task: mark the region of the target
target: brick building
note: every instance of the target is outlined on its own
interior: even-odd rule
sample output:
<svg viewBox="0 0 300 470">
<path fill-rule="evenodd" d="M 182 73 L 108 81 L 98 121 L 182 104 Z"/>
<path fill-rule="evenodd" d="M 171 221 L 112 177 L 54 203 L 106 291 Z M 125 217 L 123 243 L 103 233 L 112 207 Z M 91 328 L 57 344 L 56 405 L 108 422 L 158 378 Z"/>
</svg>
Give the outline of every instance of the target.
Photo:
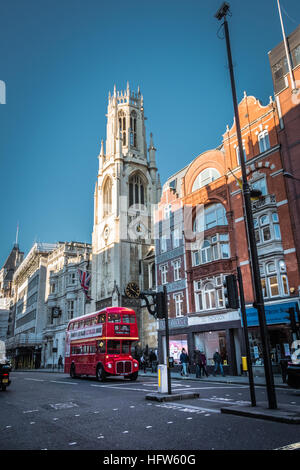
<svg viewBox="0 0 300 470">
<path fill-rule="evenodd" d="M 170 339 L 171 355 L 177 355 L 181 347 L 187 347 L 191 357 L 195 346 L 204 351 L 211 366 L 214 350 L 219 349 L 228 373 L 235 374 L 240 373 L 241 356 L 245 354 L 240 311 L 225 308 L 223 285 L 224 276 L 236 272 L 237 265 L 241 268 L 244 285 L 252 360 L 258 374 L 262 369 L 263 362 L 257 310 L 253 308 L 253 293 L 242 194 L 239 182 L 241 177 L 240 158 L 245 159 L 248 178 L 251 188 L 261 190 L 262 196 L 252 202 L 255 230 L 272 361 L 275 368 L 282 357 L 289 354 L 294 337 L 285 311 L 292 306 L 296 313 L 299 309 L 300 278 L 299 273 L 299 189 L 299 173 L 300 117 L 299 94 L 291 92 L 291 84 L 286 69 L 281 85 L 276 80 L 280 75 L 278 61 L 283 60 L 284 50 L 280 45 L 269 53 L 275 88 L 275 100 L 271 96 L 268 104 L 262 105 L 258 99 L 245 93 L 239 107 L 244 156 L 239 155 L 235 123 L 224 133 L 221 145 L 198 156 L 186 167 L 168 179 L 163 189 L 163 194 L 158 208 L 156 223 L 158 234 L 156 261 L 158 286 L 167 285 L 169 297 Z M 291 36 L 291 51 L 295 81 L 300 80 L 299 54 L 300 32 L 299 27 Z M 182 236 L 176 249 L 173 244 L 174 220 L 179 224 Z M 162 352 L 164 341 L 164 325 L 161 321 L 158 336 L 159 347 Z M 174 282 L 175 265 L 177 259 L 180 266 L 178 283 Z M 178 304 L 179 292 L 181 296 L 179 309 Z"/>
</svg>

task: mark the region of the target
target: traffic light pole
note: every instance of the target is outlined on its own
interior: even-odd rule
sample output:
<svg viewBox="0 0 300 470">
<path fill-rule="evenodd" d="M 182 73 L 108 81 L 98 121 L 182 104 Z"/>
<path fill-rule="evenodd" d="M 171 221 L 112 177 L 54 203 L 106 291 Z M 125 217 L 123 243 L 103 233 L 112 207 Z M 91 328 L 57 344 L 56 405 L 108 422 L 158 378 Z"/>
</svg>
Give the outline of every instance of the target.
<svg viewBox="0 0 300 470">
<path fill-rule="evenodd" d="M 248 239 L 250 252 L 255 299 L 254 305 L 258 312 L 263 354 L 265 374 L 269 407 L 271 409 L 276 409 L 277 407 L 274 382 L 274 378 L 272 372 L 271 358 L 268 343 L 268 337 L 265 314 L 258 258 L 255 236 L 249 185 L 247 180 L 246 167 L 245 165 L 240 124 L 238 109 L 231 51 L 228 26 L 225 13 L 224 20 L 224 27 L 227 49 L 229 67 L 231 84 L 235 119 L 239 150 L 243 184 L 243 192 L 245 212 L 245 216 L 247 224 Z"/>
<path fill-rule="evenodd" d="M 240 305 L 243 323 L 243 327 L 245 343 L 247 360 L 247 364 L 249 377 L 249 382 L 251 401 L 252 407 L 256 406 L 256 401 L 254 385 L 253 374 L 251 359 L 249 340 L 248 334 L 247 321 L 244 294 L 243 284 L 241 270 L 239 266 L 237 268 L 237 275 L 239 287 L 240 299 Z"/>
</svg>

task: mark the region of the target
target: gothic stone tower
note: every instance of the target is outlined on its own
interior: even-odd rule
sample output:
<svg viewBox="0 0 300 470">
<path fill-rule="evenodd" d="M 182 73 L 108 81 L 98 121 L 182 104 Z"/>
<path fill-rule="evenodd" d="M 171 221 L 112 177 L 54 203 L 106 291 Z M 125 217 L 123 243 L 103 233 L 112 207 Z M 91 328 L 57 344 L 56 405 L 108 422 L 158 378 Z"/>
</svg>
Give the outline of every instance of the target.
<svg viewBox="0 0 300 470">
<path fill-rule="evenodd" d="M 138 302 L 131 301 L 124 296 L 124 290 L 128 282 L 136 282 L 142 289 L 147 287 L 147 270 L 144 266 L 143 260 L 153 245 L 152 232 L 152 209 L 160 198 L 161 188 L 155 160 L 155 150 L 151 133 L 149 149 L 147 153 L 143 97 L 138 89 L 137 93 L 130 91 L 128 82 L 126 91 L 117 92 L 115 86 L 113 95 L 109 94 L 108 103 L 106 140 L 105 151 L 102 140 L 99 158 L 99 171 L 94 196 L 94 223 L 92 241 L 92 286 L 90 310 L 97 310 L 107 306 L 116 305 L 128 306 L 139 308 Z"/>
</svg>

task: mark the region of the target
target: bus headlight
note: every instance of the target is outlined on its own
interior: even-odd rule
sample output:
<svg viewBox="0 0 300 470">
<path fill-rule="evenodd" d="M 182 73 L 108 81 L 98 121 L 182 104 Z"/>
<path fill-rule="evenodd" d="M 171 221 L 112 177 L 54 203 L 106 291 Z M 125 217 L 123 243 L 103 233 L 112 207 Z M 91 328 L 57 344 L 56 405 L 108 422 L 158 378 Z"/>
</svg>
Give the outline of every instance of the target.
<svg viewBox="0 0 300 470">
<path fill-rule="evenodd" d="M 134 363 L 134 367 L 137 368 L 138 366 L 138 364 L 136 363 Z"/>
<path fill-rule="evenodd" d="M 112 369 L 113 365 L 110 363 L 108 363 L 107 366 L 109 369 Z"/>
</svg>

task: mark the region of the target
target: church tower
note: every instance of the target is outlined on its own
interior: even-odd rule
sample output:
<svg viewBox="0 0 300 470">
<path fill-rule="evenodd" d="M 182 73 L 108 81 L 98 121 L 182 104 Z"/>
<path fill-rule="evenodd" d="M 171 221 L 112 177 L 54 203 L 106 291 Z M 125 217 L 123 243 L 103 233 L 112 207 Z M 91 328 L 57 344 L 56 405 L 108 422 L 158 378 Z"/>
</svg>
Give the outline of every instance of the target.
<svg viewBox="0 0 300 470">
<path fill-rule="evenodd" d="M 109 93 L 107 113 L 107 123 L 105 149 L 102 139 L 99 157 L 99 167 L 94 196 L 94 223 L 92 239 L 92 286 L 90 311 L 113 305 L 131 306 L 137 308 L 131 300 L 124 298 L 124 290 L 128 282 L 135 282 L 143 289 L 147 280 L 147 271 L 143 265 L 143 260 L 153 245 L 152 232 L 152 210 L 155 204 L 159 201 L 161 193 L 161 187 L 156 165 L 156 151 L 151 133 L 149 149 L 147 149 L 143 97 L 139 89 L 135 92 L 131 91 L 128 83 L 125 91 L 117 91 L 115 85 L 113 94 Z"/>
</svg>

